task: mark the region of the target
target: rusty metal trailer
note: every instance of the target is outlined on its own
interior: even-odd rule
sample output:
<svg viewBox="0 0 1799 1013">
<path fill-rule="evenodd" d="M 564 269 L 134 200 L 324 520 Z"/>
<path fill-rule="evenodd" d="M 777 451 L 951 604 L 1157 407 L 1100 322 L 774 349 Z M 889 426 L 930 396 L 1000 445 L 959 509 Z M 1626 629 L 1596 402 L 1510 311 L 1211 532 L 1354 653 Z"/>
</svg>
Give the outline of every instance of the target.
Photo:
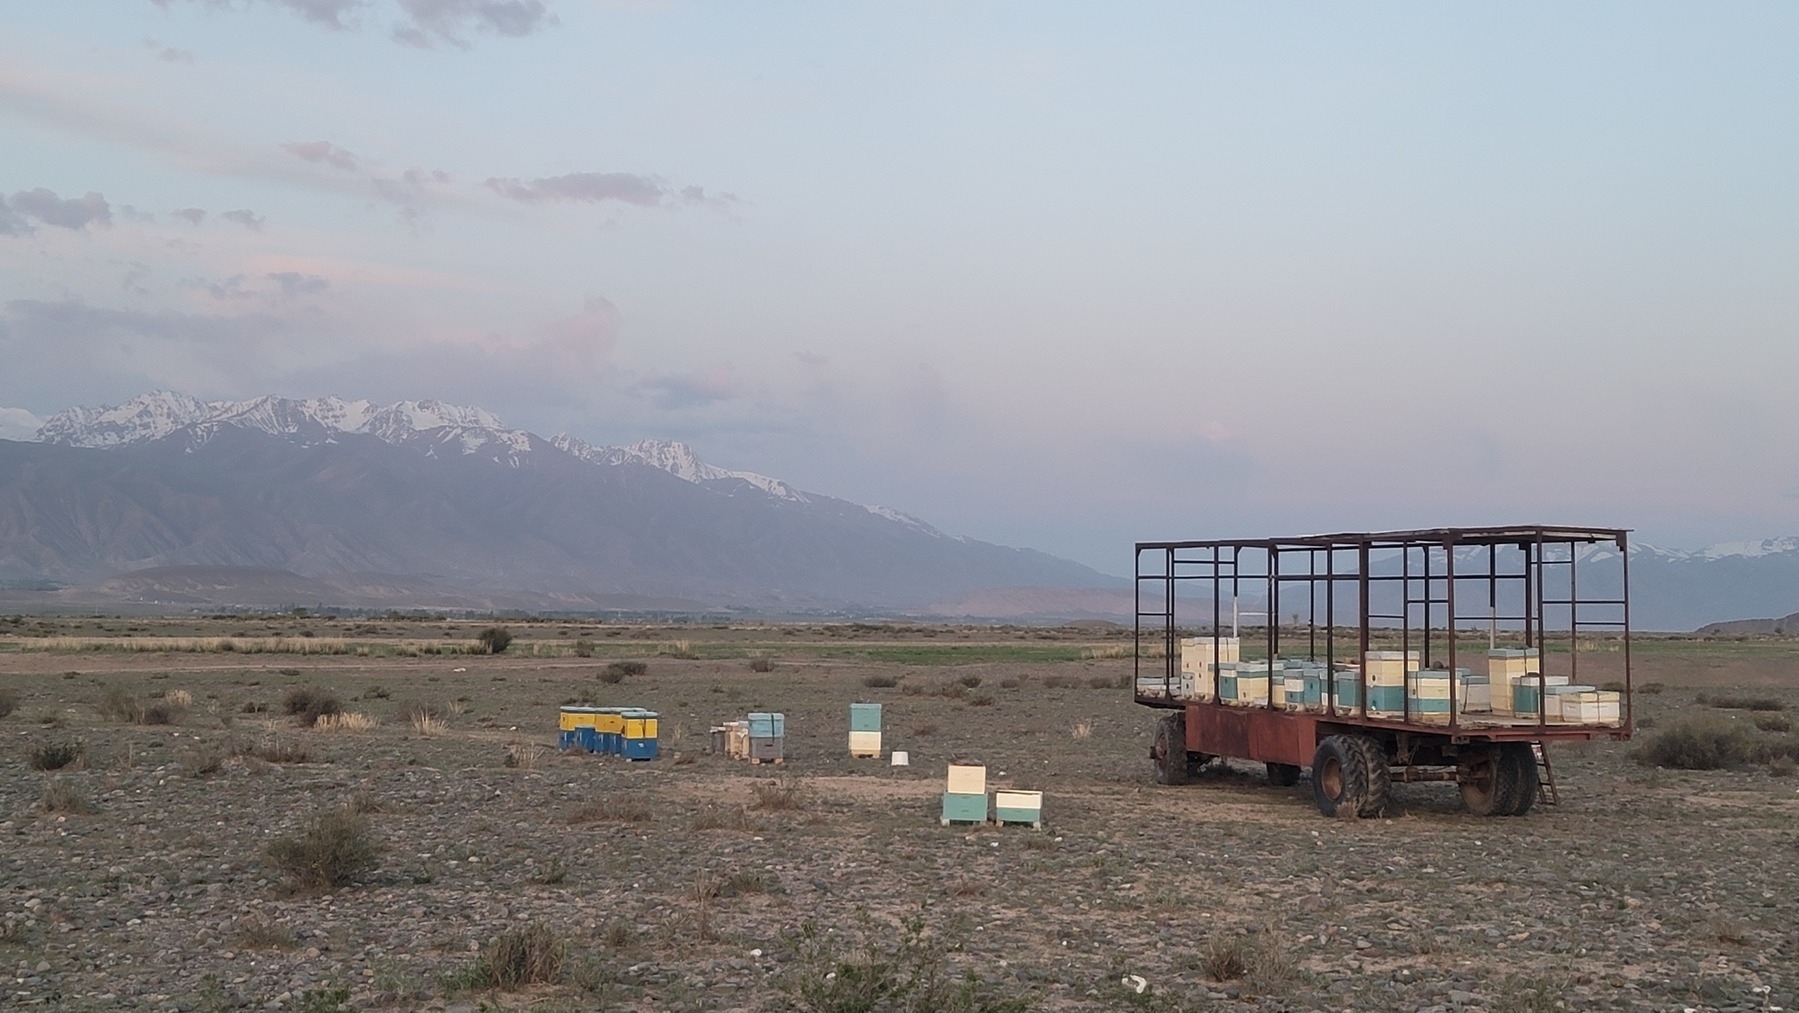
<svg viewBox="0 0 1799 1013">
<path fill-rule="evenodd" d="M 1264 762 L 1271 782 L 1292 786 L 1309 767 L 1315 802 L 1324 815 L 1376 815 L 1387 806 L 1392 781 L 1455 781 L 1469 810 L 1480 815 L 1524 815 L 1541 799 L 1555 801 L 1545 747 L 1561 740 L 1628 739 L 1632 732 L 1627 530 L 1532 525 L 1317 535 L 1286 538 L 1137 543 L 1134 699 L 1162 711 L 1150 755 L 1160 784 L 1185 783 L 1216 757 Z M 1474 673 L 1474 659 L 1486 662 L 1485 676 Z"/>
</svg>

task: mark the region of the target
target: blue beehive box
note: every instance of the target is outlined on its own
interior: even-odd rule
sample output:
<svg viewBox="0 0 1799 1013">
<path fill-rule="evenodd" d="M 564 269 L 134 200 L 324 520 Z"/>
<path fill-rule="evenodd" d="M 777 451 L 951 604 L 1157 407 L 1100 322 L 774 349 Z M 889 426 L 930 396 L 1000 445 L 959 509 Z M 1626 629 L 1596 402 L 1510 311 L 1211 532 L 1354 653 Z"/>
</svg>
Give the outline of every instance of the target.
<svg viewBox="0 0 1799 1013">
<path fill-rule="evenodd" d="M 988 818 L 988 796 L 985 792 L 977 793 L 965 793 L 945 792 L 942 797 L 941 823 L 947 825 L 953 822 L 985 822 Z"/>
<path fill-rule="evenodd" d="M 882 705 L 877 703 L 851 703 L 850 708 L 850 732 L 882 732 Z"/>
<path fill-rule="evenodd" d="M 1359 671 L 1337 671 L 1334 675 L 1334 687 L 1335 705 L 1338 710 L 1352 710 L 1358 708 L 1360 703 Z"/>
<path fill-rule="evenodd" d="M 1238 679 L 1236 662 L 1222 662 L 1217 667 L 1217 696 L 1220 701 L 1235 701 L 1238 697 Z"/>
<path fill-rule="evenodd" d="M 639 708 L 631 708 L 624 715 L 624 725 L 622 753 L 626 759 L 639 761 L 656 759 L 658 754 L 658 730 L 659 716 L 656 712 Z"/>
<path fill-rule="evenodd" d="M 747 717 L 749 727 L 748 732 L 751 738 L 784 738 L 784 713 L 776 712 L 750 712 Z"/>
</svg>

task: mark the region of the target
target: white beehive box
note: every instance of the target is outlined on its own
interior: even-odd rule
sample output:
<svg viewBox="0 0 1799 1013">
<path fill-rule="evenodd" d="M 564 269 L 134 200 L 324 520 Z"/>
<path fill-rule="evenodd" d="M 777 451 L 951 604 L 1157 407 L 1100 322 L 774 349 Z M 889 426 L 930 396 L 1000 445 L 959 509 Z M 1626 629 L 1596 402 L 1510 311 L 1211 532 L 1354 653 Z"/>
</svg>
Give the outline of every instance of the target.
<svg viewBox="0 0 1799 1013">
<path fill-rule="evenodd" d="M 878 731 L 850 731 L 849 736 L 849 752 L 855 757 L 878 757 L 882 750 L 882 733 Z"/>
<path fill-rule="evenodd" d="M 947 785 L 946 790 L 952 794 L 986 794 L 986 774 L 984 765 L 961 765 L 953 764 L 948 766 Z"/>
</svg>

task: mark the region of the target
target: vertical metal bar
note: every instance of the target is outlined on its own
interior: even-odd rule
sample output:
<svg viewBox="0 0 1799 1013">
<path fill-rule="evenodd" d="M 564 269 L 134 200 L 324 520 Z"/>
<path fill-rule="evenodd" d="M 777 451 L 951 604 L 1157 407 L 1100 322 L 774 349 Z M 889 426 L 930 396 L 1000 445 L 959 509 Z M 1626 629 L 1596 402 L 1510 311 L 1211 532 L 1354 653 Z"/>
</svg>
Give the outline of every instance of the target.
<svg viewBox="0 0 1799 1013">
<path fill-rule="evenodd" d="M 1455 542 L 1453 534 L 1445 537 L 1445 602 L 1448 645 L 1449 697 L 1449 727 L 1453 730 L 1459 726 L 1457 664 L 1458 654 L 1457 650 L 1455 578 L 1456 574 L 1455 559 Z"/>
<path fill-rule="evenodd" d="M 1577 566 L 1574 542 L 1569 542 L 1567 547 L 1570 557 L 1568 561 L 1568 579 L 1569 591 L 1568 595 L 1570 624 L 1570 684 L 1578 684 L 1579 624 L 1578 619 Z"/>
<path fill-rule="evenodd" d="M 1176 570 L 1176 548 L 1170 545 L 1165 551 L 1164 592 L 1165 621 L 1164 646 L 1164 695 L 1171 698 L 1175 695 L 1174 690 L 1175 675 L 1178 659 L 1175 645 L 1176 631 L 1175 602 Z"/>
<path fill-rule="evenodd" d="M 1272 545 L 1268 548 L 1267 572 L 1268 588 L 1265 607 L 1268 621 L 1267 652 L 1268 656 L 1265 674 L 1267 684 L 1265 709 L 1274 710 L 1273 689 L 1274 672 L 1273 665 L 1279 649 L 1279 622 L 1280 562 L 1282 551 L 1278 546 Z"/>
<path fill-rule="evenodd" d="M 1370 643 L 1369 558 L 1369 543 L 1367 539 L 1361 539 L 1358 544 L 1359 579 L 1362 598 L 1361 603 L 1359 627 L 1359 654 L 1357 676 L 1359 685 L 1358 704 L 1361 715 L 1366 720 L 1368 703 L 1366 662 Z"/>
<path fill-rule="evenodd" d="M 1620 533 L 1617 542 L 1622 562 L 1622 581 L 1620 597 L 1623 603 L 1624 642 L 1623 646 L 1625 675 L 1624 680 L 1625 690 L 1621 718 L 1622 727 L 1629 730 L 1634 728 L 1632 668 L 1631 650 L 1632 644 L 1630 616 L 1629 571 L 1629 557 L 1627 545 L 1627 535 Z"/>
<path fill-rule="evenodd" d="M 1488 569 L 1489 623 L 1489 652 L 1496 646 L 1497 624 L 1497 590 L 1499 583 L 1497 572 L 1497 543 L 1488 543 Z"/>
</svg>

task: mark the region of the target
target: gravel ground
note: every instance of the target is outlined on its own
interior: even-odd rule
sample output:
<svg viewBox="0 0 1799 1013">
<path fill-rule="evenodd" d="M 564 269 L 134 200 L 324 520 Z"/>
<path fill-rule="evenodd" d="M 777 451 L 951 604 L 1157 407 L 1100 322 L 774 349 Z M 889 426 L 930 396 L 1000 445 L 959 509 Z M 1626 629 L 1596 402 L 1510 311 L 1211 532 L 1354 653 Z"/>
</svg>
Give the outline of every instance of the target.
<svg viewBox="0 0 1799 1013">
<path fill-rule="evenodd" d="M 1753 770 L 1686 773 L 1642 768 L 1616 743 L 1562 748 L 1554 754 L 1561 801 L 1517 820 L 1469 817 L 1449 784 L 1401 785 L 1386 819 L 1327 821 L 1312 808 L 1309 785 L 1271 787 L 1256 764 L 1211 768 L 1193 786 L 1153 787 L 1145 758 L 1154 717 L 1112 687 L 1128 661 L 982 665 L 958 670 L 813 661 L 754 674 L 743 661 L 652 660 L 649 674 L 612 687 L 595 682 L 596 663 L 518 658 L 308 659 L 0 653 L 0 682 L 22 698 L 0 727 L 0 955 L 0 1008 L 188 1010 L 247 1009 L 790 1009 L 841 960 L 863 955 L 979 981 L 966 995 L 1021 999 L 1025 1009 L 1496 1010 L 1577 1009 L 1760 1010 L 1799 1004 L 1799 779 Z M 382 853 L 358 883 L 327 893 L 293 892 L 265 858 L 268 845 L 329 808 L 360 808 Z M 585 688 L 664 712 L 664 757 L 650 764 L 552 753 L 556 704 Z M 937 797 L 949 759 L 985 761 L 993 786 L 1045 790 L 1045 829 L 938 825 Z M 505 994 L 469 988 L 468 969 L 497 935 L 533 923 L 547 924 L 569 949 L 559 981 Z M 708 725 L 754 708 L 788 713 L 791 761 L 757 768 L 704 754 Z M 244 709 L 303 685 L 324 686 L 385 723 L 371 732 L 320 732 Z M 95 708 L 108 686 L 139 695 L 186 689 L 196 702 L 180 724 L 147 727 L 101 720 Z M 886 703 L 888 746 L 912 752 L 905 769 L 842 755 L 848 701 Z M 82 765 L 47 775 L 28 768 L 30 750 L 52 740 L 82 743 Z M 1695 704 L 1671 674 L 1667 693 L 1639 698 L 1639 713 L 1660 721 Z M 400 714 L 421 698 L 449 715 L 444 733 L 420 737 Z M 277 741 L 308 750 L 308 763 L 270 763 L 229 750 Z M 74 789 L 89 812 L 45 812 L 46 784 Z M 1799 695 L 1758 669 L 1740 680 L 1794 705 Z M 961 676 L 978 676 L 979 693 L 942 695 Z M 900 676 L 899 688 L 864 688 L 868 675 Z M 1733 685 L 1729 668 L 1709 670 L 1707 686 Z"/>
</svg>

